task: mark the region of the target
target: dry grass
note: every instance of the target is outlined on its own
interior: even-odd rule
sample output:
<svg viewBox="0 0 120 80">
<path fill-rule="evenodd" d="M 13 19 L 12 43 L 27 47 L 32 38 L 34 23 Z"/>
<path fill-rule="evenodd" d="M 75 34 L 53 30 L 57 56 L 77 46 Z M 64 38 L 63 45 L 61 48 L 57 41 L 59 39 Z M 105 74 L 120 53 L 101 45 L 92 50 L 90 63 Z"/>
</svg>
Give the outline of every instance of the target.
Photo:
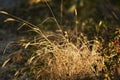
<svg viewBox="0 0 120 80">
<path fill-rule="evenodd" d="M 26 79 L 31 80 L 31 79 L 38 80 L 68 80 L 85 79 L 83 78 L 89 77 L 88 79 L 92 78 L 91 77 L 95 78 L 100 75 L 99 74 L 103 67 L 103 61 L 102 57 L 98 51 L 98 47 L 97 49 L 98 43 L 91 44 L 89 43 L 85 43 L 84 40 L 80 40 L 79 42 L 80 46 L 79 47 L 71 42 L 68 42 L 64 36 L 65 35 L 52 33 L 50 36 L 50 32 L 48 37 L 46 34 L 47 39 L 52 43 L 50 43 L 42 37 L 38 36 L 33 40 L 29 41 L 25 40 L 21 41 L 22 40 L 18 41 L 19 45 L 21 45 L 22 46 L 20 50 L 16 52 L 12 53 L 7 57 L 5 58 L 6 60 L 3 64 L 3 69 L 5 69 L 4 74 L 5 75 L 9 74 L 10 76 L 11 74 L 11 79 L 24 80 Z M 95 46 L 97 47 L 92 47 L 92 49 L 90 49 L 90 45 Z M 24 48 L 23 50 L 21 49 Z M 9 66 L 9 70 L 8 68 Z M 84 42 L 81 42 L 82 41 Z M 8 73 L 9 72 L 11 73 Z"/>
<path fill-rule="evenodd" d="M 79 79 L 83 79 L 87 77 L 95 77 L 99 76 L 99 71 L 101 71 L 103 67 L 103 65 L 102 60 L 103 62 L 102 56 L 100 56 L 100 52 L 99 54 L 96 49 L 98 49 L 99 48 L 95 48 L 91 50 L 90 50 L 88 46 L 91 44 L 86 44 L 81 42 L 81 46 L 79 48 L 74 44 L 71 42 L 66 42 L 66 39 L 63 39 L 62 34 L 57 35 L 57 37 L 54 33 L 54 35 L 48 37 L 49 41 L 51 41 L 52 44 L 49 43 L 49 42 L 42 38 L 38 39 L 34 39 L 36 40 L 31 42 L 32 43 L 26 44 L 24 42 L 24 47 L 27 45 L 28 50 L 30 45 L 33 49 L 30 50 L 33 52 L 29 59 L 27 59 L 26 66 L 24 66 L 29 68 L 29 71 L 24 70 L 20 73 L 17 73 L 18 80 L 19 78 L 23 79 L 27 78 L 22 76 L 28 75 L 30 76 L 31 74 L 31 78 L 35 79 L 36 80 L 54 80 L 58 79 L 63 80 L 69 79 L 72 80 Z M 94 43 L 93 45 L 97 47 L 98 44 Z M 18 76 L 18 75 L 21 73 L 25 75 Z M 51 37 L 53 38 L 50 38 Z"/>
<path fill-rule="evenodd" d="M 7 77 L 15 80 L 27 80 L 25 79 L 32 80 L 30 79 L 37 80 L 76 80 L 83 79 L 87 77 L 89 77 L 89 80 L 91 77 L 95 77 L 92 79 L 96 79 L 103 67 L 103 60 L 101 54 L 100 56 L 99 47 L 99 43 L 98 41 L 88 41 L 86 37 L 82 34 L 76 37 L 69 35 L 66 31 L 64 35 L 63 36 L 63 31 L 60 33 L 55 33 L 45 32 L 45 34 L 36 26 L 28 22 L 10 14 L 6 12 L 2 11 L 0 13 L 5 14 L 14 18 L 15 19 L 7 19 L 7 21 L 15 20 L 16 21 L 21 22 L 25 25 L 29 27 L 32 31 L 36 32 L 39 36 L 35 37 L 31 39 L 26 38 L 26 39 L 18 41 L 19 45 L 21 45 L 20 49 L 21 50 L 10 54 L 7 58 L 5 62 L 3 64 L 1 70 L 5 68 L 6 68 L 5 71 L 1 72 L 0 74 L 4 73 L 4 76 L 7 75 Z M 72 42 L 72 40 L 73 39 L 77 42 Z"/>
</svg>

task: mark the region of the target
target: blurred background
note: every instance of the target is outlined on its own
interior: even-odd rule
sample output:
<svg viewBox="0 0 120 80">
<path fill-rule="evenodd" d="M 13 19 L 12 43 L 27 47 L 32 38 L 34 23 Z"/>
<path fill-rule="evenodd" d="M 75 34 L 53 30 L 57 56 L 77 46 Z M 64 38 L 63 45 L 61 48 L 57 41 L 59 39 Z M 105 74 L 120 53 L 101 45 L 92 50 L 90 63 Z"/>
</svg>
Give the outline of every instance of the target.
<svg viewBox="0 0 120 80">
<path fill-rule="evenodd" d="M 47 30 L 55 31 L 58 28 L 56 22 L 52 19 L 50 18 L 55 18 L 58 23 L 64 31 L 70 29 L 74 30 L 74 29 L 77 24 L 78 30 L 78 32 L 82 32 L 89 36 L 90 38 L 101 36 L 107 39 L 108 39 L 107 35 L 108 36 L 113 34 L 108 34 L 114 32 L 116 28 L 119 28 L 120 12 L 120 1 L 110 0 L 71 0 L 73 1 L 65 0 L 0 0 L 0 10 L 9 12 L 11 14 L 38 26 L 42 29 Z M 16 32 L 16 29 L 17 30 L 19 25 L 21 25 L 21 23 L 13 22 L 4 23 L 4 20 L 9 17 L 10 16 L 8 16 L 1 14 L 0 17 L 0 32 L 1 34 L 5 34 L 6 33 L 6 29 L 8 29 L 7 32 L 11 32 L 12 29 L 12 33 L 15 32 L 15 35 L 18 32 L 18 33 L 24 30 L 25 29 L 21 29 L 18 31 Z M 77 14 L 76 16 L 75 12 L 76 10 Z"/>
</svg>

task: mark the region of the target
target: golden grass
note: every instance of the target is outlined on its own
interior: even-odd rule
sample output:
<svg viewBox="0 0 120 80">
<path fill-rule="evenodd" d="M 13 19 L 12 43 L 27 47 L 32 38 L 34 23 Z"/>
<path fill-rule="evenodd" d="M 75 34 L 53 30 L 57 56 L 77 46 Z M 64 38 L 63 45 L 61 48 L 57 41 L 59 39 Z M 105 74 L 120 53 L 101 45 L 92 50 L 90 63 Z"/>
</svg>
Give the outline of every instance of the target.
<svg viewBox="0 0 120 80">
<path fill-rule="evenodd" d="M 96 52 L 98 51 L 94 49 L 90 50 L 88 46 L 89 46 L 89 44 L 81 43 L 81 47 L 77 48 L 72 42 L 65 42 L 67 41 L 61 38 L 63 37 L 57 36 L 53 35 L 52 36 L 54 37 L 54 41 L 49 39 L 54 45 L 52 45 L 48 42 L 42 38 L 38 39 L 36 44 L 36 41 L 31 42 L 28 46 L 29 47 L 31 45 L 35 47 L 37 47 L 38 48 L 34 51 L 35 53 L 27 60 L 26 67 L 28 66 L 30 70 L 30 74 L 32 74 L 32 77 L 37 80 L 54 80 L 58 79 L 62 80 L 71 79 L 69 80 L 81 79 L 87 77 L 98 76 L 99 71 L 101 71 L 103 67 L 103 65 L 102 60 L 103 62 L 102 56 L 100 56 L 100 53 Z M 23 71 L 22 73 L 27 75 L 29 74 L 26 74 L 26 71 Z M 61 43 L 60 38 L 63 42 L 63 44 L 59 44 Z M 96 42 L 95 44 L 92 44 L 97 46 Z M 62 35 L 61 33 L 60 35 Z M 59 42 L 58 40 L 59 38 Z M 98 49 L 97 47 L 96 49 Z M 96 69 L 95 67 L 96 65 Z"/>
<path fill-rule="evenodd" d="M 29 80 L 33 79 L 34 80 L 70 80 L 81 79 L 94 76 L 95 77 L 99 76 L 99 71 L 101 71 L 103 67 L 103 61 L 102 57 L 98 51 L 99 51 L 99 43 L 96 41 L 92 41 L 95 43 L 90 44 L 90 40 L 89 42 L 84 35 L 77 36 L 75 39 L 77 42 L 73 43 L 75 42 L 70 41 L 73 36 L 69 35 L 66 30 L 64 36 L 63 33 L 50 33 L 46 34 L 47 32 L 45 34 L 36 26 L 28 22 L 17 17 L 7 13 L 3 11 L 0 11 L 0 13 L 5 14 L 12 17 L 12 18 L 7 19 L 7 21 L 11 20 L 13 21 L 14 20 L 22 23 L 27 26 L 33 31 L 39 34 L 38 35 L 35 39 L 29 39 L 31 40 L 26 39 L 18 41 L 21 45 L 22 47 L 20 48 L 24 50 L 19 52 L 18 52 L 13 55 L 12 57 L 8 57 L 8 59 L 4 62 L 2 66 L 3 68 L 7 66 L 11 68 L 10 73 L 12 70 L 12 75 L 14 79 L 23 80 L 27 79 Z M 16 63 L 15 59 L 19 61 Z M 20 60 L 15 58 L 19 58 L 20 56 Z M 12 61 L 12 62 L 9 61 L 13 60 Z M 14 67 L 11 66 L 16 66 Z"/>
</svg>

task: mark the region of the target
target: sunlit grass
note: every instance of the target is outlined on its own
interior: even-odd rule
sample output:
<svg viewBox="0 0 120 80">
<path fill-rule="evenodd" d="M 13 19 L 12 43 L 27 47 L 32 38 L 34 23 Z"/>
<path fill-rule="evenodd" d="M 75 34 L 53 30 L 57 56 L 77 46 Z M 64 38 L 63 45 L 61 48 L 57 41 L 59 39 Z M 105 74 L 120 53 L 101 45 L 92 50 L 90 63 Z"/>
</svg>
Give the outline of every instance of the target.
<svg viewBox="0 0 120 80">
<path fill-rule="evenodd" d="M 30 36 L 26 36 L 22 38 L 19 38 L 14 41 L 10 42 L 3 51 L 2 56 L 1 54 L 0 70 L 0 74 L 1 80 L 33 80 L 78 80 L 82 79 L 86 80 L 99 80 L 103 79 L 112 80 L 118 79 L 119 74 L 120 74 L 119 70 L 120 56 L 120 31 L 119 27 L 115 26 L 114 30 L 110 30 L 113 32 L 111 34 L 109 31 L 109 21 L 102 20 L 98 21 L 98 23 L 94 21 L 94 18 L 90 18 L 92 17 L 86 19 L 81 22 L 78 19 L 78 12 L 75 4 L 74 9 L 73 9 L 75 21 L 74 20 L 75 25 L 73 30 L 69 29 L 68 31 L 67 29 L 63 30 L 63 26 L 64 9 L 63 0 L 61 0 L 60 9 L 60 24 L 59 22 L 56 18 L 52 9 L 48 2 L 45 0 L 46 5 L 49 9 L 51 13 L 52 17 L 48 17 L 44 20 L 37 26 L 27 21 L 8 13 L 9 12 L 1 11 L 0 10 L 0 14 L 3 14 L 8 16 L 8 18 L 3 22 L 7 23 L 5 22 L 15 21 L 21 24 L 17 30 L 22 30 L 20 29 L 25 28 L 29 29 L 25 32 L 32 34 Z M 52 20 L 58 28 L 54 31 L 50 31 L 50 30 L 46 31 L 41 29 L 41 27 L 45 22 L 46 24 L 48 20 Z M 7 49 L 10 49 L 12 51 L 10 53 L 6 52 Z M 33 2 L 37 0 L 30 0 L 34 3 L 39 3 L 37 2 Z M 86 35 L 82 32 L 86 32 L 87 35 Z M 48 26 L 52 26 L 54 25 L 50 25 Z M 31 33 L 35 33 L 34 35 Z"/>
<path fill-rule="evenodd" d="M 45 80 L 51 80 L 62 79 L 60 80 L 69 79 L 73 80 L 78 79 L 82 79 L 88 77 L 95 77 L 99 76 L 99 72 L 102 70 L 103 66 L 103 60 L 100 52 L 99 51 L 99 42 L 97 41 L 88 41 L 86 36 L 84 36 L 81 32 L 80 35 L 75 38 L 77 40 L 77 44 L 75 41 L 75 43 L 71 41 L 72 37 L 66 30 L 65 34 L 61 33 L 48 32 L 44 33 L 36 26 L 28 22 L 10 14 L 6 12 L 2 11 L 0 13 L 5 14 L 10 16 L 11 18 L 6 19 L 5 21 L 16 21 L 20 22 L 29 27 L 32 31 L 37 33 L 38 34 L 35 39 L 26 40 L 28 39 L 23 40 L 19 40 L 18 42 L 21 47 L 20 51 L 15 52 L 9 55 L 9 56 L 2 65 L 3 69 L 5 67 L 10 67 L 9 71 L 13 73 L 13 76 L 11 73 L 12 78 L 17 79 L 22 79 L 20 80 L 27 79 L 31 79 L 40 80 L 38 79 Z"/>
</svg>

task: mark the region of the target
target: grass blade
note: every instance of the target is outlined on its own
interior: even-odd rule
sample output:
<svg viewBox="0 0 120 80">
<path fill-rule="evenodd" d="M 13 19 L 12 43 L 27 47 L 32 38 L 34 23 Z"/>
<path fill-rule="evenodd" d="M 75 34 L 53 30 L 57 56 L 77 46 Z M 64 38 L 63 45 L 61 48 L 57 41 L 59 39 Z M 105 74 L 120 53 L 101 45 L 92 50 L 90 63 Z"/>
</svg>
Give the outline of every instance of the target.
<svg viewBox="0 0 120 80">
<path fill-rule="evenodd" d="M 8 14 L 8 13 L 4 11 L 0 11 L 1 14 Z"/>
<path fill-rule="evenodd" d="M 10 60 L 10 58 L 8 59 L 3 63 L 2 67 L 6 67 L 5 66 Z"/>
</svg>

